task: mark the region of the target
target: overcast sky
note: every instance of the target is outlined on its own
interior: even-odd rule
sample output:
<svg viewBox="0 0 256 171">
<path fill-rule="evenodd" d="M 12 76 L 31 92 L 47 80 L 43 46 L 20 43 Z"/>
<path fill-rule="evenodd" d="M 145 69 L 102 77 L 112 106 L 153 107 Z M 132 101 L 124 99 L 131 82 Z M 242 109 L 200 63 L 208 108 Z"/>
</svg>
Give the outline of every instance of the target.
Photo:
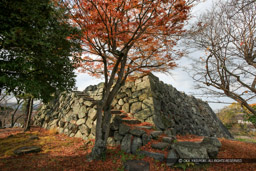
<svg viewBox="0 0 256 171">
<path fill-rule="evenodd" d="M 197 90 L 194 89 L 194 82 L 182 68 L 190 64 L 189 60 L 185 58 L 182 59 L 178 61 L 178 67 L 171 71 L 171 75 L 168 75 L 159 73 L 155 73 L 153 74 L 160 78 L 159 79 L 165 83 L 170 84 L 176 88 L 177 90 L 185 92 L 185 93 L 190 95 Z M 76 84 L 76 88 L 77 86 L 80 91 L 84 90 L 87 86 L 92 85 L 99 84 L 97 83 L 103 82 L 103 79 L 96 79 L 95 77 L 91 77 L 88 75 L 84 73 L 77 73 Z M 204 12 L 211 7 L 212 1 L 210 0 L 205 1 L 205 2 L 200 4 L 192 10 L 192 14 L 193 16 L 197 16 Z M 209 104 L 213 110 L 217 111 L 217 110 L 222 108 L 227 105 L 222 104 L 210 103 Z M 209 99 L 202 99 L 210 101 L 211 99 L 207 98 Z M 196 53 L 192 55 L 198 55 Z M 232 99 L 228 101 L 232 102 Z"/>
</svg>

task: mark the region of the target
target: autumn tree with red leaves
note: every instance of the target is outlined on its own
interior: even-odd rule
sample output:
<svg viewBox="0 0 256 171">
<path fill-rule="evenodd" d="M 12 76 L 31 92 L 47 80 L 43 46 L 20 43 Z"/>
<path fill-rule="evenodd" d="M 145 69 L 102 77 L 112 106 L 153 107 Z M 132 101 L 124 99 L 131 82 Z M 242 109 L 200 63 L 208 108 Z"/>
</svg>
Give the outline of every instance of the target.
<svg viewBox="0 0 256 171">
<path fill-rule="evenodd" d="M 148 73 L 153 71 L 158 72 L 167 72 L 175 66 L 175 58 L 182 56 L 182 52 L 173 50 L 180 36 L 184 31 L 183 27 L 185 22 L 188 18 L 190 9 L 192 5 L 192 1 L 180 0 L 68 0 L 63 1 L 70 10 L 74 24 L 83 31 L 83 42 L 84 54 L 82 62 L 78 66 L 85 72 L 89 73 L 94 76 L 104 76 L 105 82 L 102 99 L 97 102 L 97 115 L 96 136 L 95 145 L 90 156 L 94 159 L 98 158 L 106 152 L 106 146 L 109 133 L 111 115 L 110 111 L 112 101 L 118 92 L 120 88 L 125 82 L 130 74 L 134 72 L 144 73 Z"/>
</svg>

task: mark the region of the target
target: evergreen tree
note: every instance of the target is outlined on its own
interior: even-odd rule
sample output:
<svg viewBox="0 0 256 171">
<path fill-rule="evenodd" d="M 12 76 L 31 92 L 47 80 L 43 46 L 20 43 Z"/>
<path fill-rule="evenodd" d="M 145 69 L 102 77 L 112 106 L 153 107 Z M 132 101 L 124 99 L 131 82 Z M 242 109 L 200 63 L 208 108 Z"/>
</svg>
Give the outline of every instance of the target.
<svg viewBox="0 0 256 171">
<path fill-rule="evenodd" d="M 3 89 L 18 94 L 28 93 L 35 98 L 41 99 L 44 101 L 48 101 L 53 93 L 57 91 L 69 90 L 75 85 L 74 62 L 77 57 L 73 54 L 80 50 L 80 43 L 79 39 L 80 31 L 69 23 L 69 17 L 65 8 L 50 0 L 2 0 L 0 3 L 0 59 L 0 94 Z M 69 57 L 73 55 L 73 60 Z"/>
</svg>

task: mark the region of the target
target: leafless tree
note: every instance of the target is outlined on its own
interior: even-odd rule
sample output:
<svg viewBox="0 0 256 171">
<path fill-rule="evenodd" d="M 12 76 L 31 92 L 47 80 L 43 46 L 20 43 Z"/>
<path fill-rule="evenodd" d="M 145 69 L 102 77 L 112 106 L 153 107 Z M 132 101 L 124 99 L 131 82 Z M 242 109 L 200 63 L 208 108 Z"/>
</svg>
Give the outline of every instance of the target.
<svg viewBox="0 0 256 171">
<path fill-rule="evenodd" d="M 25 100 L 21 98 L 12 94 L 10 94 L 4 91 L 0 96 L 0 113 L 1 117 L 0 119 L 1 119 L 5 120 L 2 122 L 4 123 L 3 126 L 6 124 L 6 120 L 10 123 L 10 127 L 13 127 L 16 122 L 22 117 L 24 116 L 21 114 L 17 116 L 16 115 L 21 105 L 22 105 L 24 101 Z"/>
<path fill-rule="evenodd" d="M 256 91 L 255 84 L 256 86 L 256 1 L 248 0 L 229 0 L 224 2 L 220 1 L 215 4 L 211 10 L 199 17 L 197 23 L 191 28 L 191 32 L 188 37 L 187 45 L 193 50 L 206 52 L 201 56 L 193 57 L 194 63 L 191 68 L 193 72 L 190 72 L 192 77 L 198 84 L 198 88 L 203 88 L 207 93 L 217 97 L 226 96 L 231 98 L 246 108 L 256 117 L 256 111 L 248 104 L 254 99 L 255 101 Z"/>
</svg>

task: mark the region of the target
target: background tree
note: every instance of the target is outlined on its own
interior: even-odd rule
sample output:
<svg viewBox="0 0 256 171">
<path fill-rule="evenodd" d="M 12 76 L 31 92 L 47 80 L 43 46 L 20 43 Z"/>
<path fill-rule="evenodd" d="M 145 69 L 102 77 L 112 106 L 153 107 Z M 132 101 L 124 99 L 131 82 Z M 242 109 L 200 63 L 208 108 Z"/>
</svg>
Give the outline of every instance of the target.
<svg viewBox="0 0 256 171">
<path fill-rule="evenodd" d="M 80 49 L 79 36 L 79 30 L 71 26 L 68 22 L 69 18 L 67 13 L 63 7 L 54 5 L 52 0 L 47 0 L 43 1 L 37 0 L 4 0 L 0 2 L 0 19 L 1 23 L 0 28 L 0 86 L 1 90 L 11 91 L 16 94 L 28 93 L 37 98 L 47 101 L 56 90 L 62 91 L 73 87 L 75 82 L 74 78 L 75 76 L 73 62 L 69 57 L 74 54 L 71 53 Z"/>
<path fill-rule="evenodd" d="M 78 65 L 82 71 L 91 73 L 94 76 L 104 76 L 105 81 L 102 98 L 97 105 L 97 115 L 96 136 L 95 145 L 91 154 L 91 158 L 98 158 L 105 153 L 110 124 L 111 115 L 110 111 L 112 101 L 127 78 L 131 73 L 136 72 L 146 73 L 154 71 L 166 72 L 176 66 L 174 60 L 183 54 L 173 49 L 179 39 L 179 35 L 184 32 L 183 28 L 184 22 L 188 19 L 188 15 L 192 1 L 178 0 L 112 0 L 114 1 L 99 0 L 95 1 L 91 0 L 66 0 L 65 3 L 70 9 L 74 23 L 83 31 L 83 47 L 84 54 L 82 63 Z"/>
<path fill-rule="evenodd" d="M 57 91 L 69 90 L 75 85 L 74 62 L 76 55 L 72 52 L 78 52 L 80 48 L 79 38 L 79 30 L 76 28 L 71 26 L 69 22 L 69 15 L 64 7 L 56 4 L 56 1 L 46 0 L 2 0 L 0 3 L 0 19 L 1 23 L 0 28 L 0 89 L 5 91 L 12 92 L 16 95 L 29 94 L 34 98 L 41 99 L 45 102 L 51 98 L 51 95 Z M 73 54 L 73 60 L 69 57 Z M 33 102 L 33 98 L 29 101 Z M 34 106 L 32 105 L 28 103 L 29 106 Z"/>
<path fill-rule="evenodd" d="M 213 8 L 198 19 L 197 24 L 192 27 L 192 33 L 188 35 L 189 40 L 187 43 L 190 47 L 201 51 L 205 51 L 205 56 L 195 59 L 195 62 L 191 69 L 193 79 L 198 83 L 198 87 L 206 90 L 206 93 L 214 96 L 221 97 L 226 96 L 236 101 L 241 105 L 248 109 L 256 117 L 256 111 L 249 104 L 250 100 L 255 100 L 256 90 L 256 9 L 255 7 L 256 2 L 250 1 L 248 6 L 248 0 L 229 0 L 224 2 L 220 1 L 215 4 Z"/>
<path fill-rule="evenodd" d="M 13 127 L 22 116 L 23 118 L 23 116 L 19 111 L 20 108 L 24 101 L 21 97 L 17 97 L 12 94 L 13 93 L 3 92 L 1 96 L 0 97 L 0 120 L 5 120 L 5 125 L 10 124 L 7 126 Z"/>
</svg>

